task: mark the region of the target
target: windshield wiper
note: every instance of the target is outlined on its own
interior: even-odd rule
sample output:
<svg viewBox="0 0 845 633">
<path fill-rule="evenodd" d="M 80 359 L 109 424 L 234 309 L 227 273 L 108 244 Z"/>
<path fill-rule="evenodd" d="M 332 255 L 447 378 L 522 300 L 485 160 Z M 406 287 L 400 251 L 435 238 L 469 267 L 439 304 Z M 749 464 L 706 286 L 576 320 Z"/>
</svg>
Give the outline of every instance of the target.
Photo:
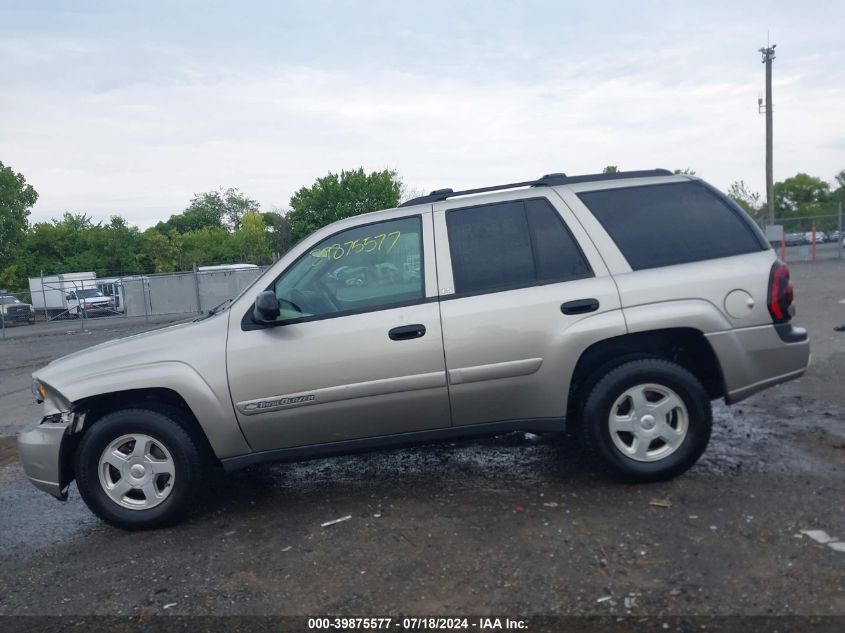
<svg viewBox="0 0 845 633">
<path fill-rule="evenodd" d="M 230 298 L 231 299 L 227 299 L 209 310 L 204 314 L 194 320 L 196 321 L 200 321 L 215 315 L 225 306 L 234 300 Z"/>
</svg>

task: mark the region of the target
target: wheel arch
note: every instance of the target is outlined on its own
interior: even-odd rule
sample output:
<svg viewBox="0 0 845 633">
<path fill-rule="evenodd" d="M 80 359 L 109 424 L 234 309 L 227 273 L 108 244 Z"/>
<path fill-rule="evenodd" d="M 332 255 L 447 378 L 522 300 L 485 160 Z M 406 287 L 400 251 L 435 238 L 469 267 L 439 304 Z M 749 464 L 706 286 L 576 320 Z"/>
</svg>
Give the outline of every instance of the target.
<svg viewBox="0 0 845 633">
<path fill-rule="evenodd" d="M 651 330 L 620 335 L 594 343 L 582 352 L 575 366 L 569 385 L 567 419 L 577 423 L 579 411 L 591 387 L 601 376 L 620 364 L 639 358 L 659 358 L 677 363 L 692 373 L 703 385 L 711 400 L 724 397 L 727 393 L 720 363 L 711 345 L 701 330 L 687 327 L 676 327 Z"/>
<path fill-rule="evenodd" d="M 213 389 L 194 368 L 187 363 L 175 361 L 166 361 L 132 365 L 113 370 L 108 369 L 79 376 L 65 375 L 48 367 L 36 375 L 71 404 L 74 411 L 82 411 L 90 408 L 101 409 L 106 402 L 109 406 L 124 408 L 138 399 L 172 405 L 189 412 L 200 428 L 217 457 L 222 458 L 251 452 L 237 421 L 228 391 L 228 384 L 224 382 Z"/>
<path fill-rule="evenodd" d="M 135 408 L 149 409 L 164 413 L 174 413 L 173 419 L 187 432 L 205 445 L 213 452 L 210 441 L 190 406 L 177 391 L 167 388 L 139 388 L 93 395 L 74 403 L 74 410 L 79 413 L 84 413 L 84 423 L 82 431 L 89 428 L 105 415 L 116 410 Z"/>
<path fill-rule="evenodd" d="M 168 388 L 139 388 L 102 393 L 79 399 L 73 403 L 72 408 L 74 423 L 71 432 L 65 435 L 60 454 L 60 467 L 62 486 L 73 480 L 73 465 L 78 446 L 84 434 L 106 415 L 114 411 L 125 409 L 149 409 L 168 416 L 195 440 L 205 458 L 211 463 L 219 463 L 219 458 L 206 433 L 193 411 L 184 398 L 175 390 Z"/>
</svg>

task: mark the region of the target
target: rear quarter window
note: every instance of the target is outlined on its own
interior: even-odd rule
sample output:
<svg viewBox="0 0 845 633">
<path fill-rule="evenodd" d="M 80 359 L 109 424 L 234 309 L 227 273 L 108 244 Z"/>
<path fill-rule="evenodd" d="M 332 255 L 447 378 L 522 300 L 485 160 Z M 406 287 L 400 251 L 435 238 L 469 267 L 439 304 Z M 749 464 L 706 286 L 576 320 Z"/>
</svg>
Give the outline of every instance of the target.
<svg viewBox="0 0 845 633">
<path fill-rule="evenodd" d="M 740 210 L 734 208 L 708 187 L 698 182 L 620 188 L 581 193 L 577 195 L 594 215 L 618 246 L 633 270 L 639 270 L 719 258 L 762 251 L 769 246 L 762 243 L 748 217 Z"/>
</svg>

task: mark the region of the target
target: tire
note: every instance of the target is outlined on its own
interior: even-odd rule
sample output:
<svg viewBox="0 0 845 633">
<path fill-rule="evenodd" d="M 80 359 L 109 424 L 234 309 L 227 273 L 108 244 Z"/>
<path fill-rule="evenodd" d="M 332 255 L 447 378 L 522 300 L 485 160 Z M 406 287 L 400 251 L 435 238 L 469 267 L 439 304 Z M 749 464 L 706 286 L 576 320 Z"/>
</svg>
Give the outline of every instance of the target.
<svg viewBox="0 0 845 633">
<path fill-rule="evenodd" d="M 675 363 L 661 359 L 645 358 L 627 362 L 610 370 L 596 382 L 583 404 L 578 429 L 582 442 L 611 476 L 618 480 L 631 483 L 667 480 L 682 474 L 696 463 L 708 444 L 712 427 L 712 413 L 709 396 L 699 380 L 686 369 Z"/>
<path fill-rule="evenodd" d="M 130 408 L 109 413 L 96 422 L 83 436 L 76 452 L 75 473 L 78 489 L 87 506 L 101 519 L 117 527 L 128 530 L 160 528 L 176 523 L 187 515 L 200 495 L 205 466 L 198 443 L 177 423 L 177 413 L 141 408 Z M 125 495 L 121 492 L 127 486 L 133 486 Z"/>
</svg>

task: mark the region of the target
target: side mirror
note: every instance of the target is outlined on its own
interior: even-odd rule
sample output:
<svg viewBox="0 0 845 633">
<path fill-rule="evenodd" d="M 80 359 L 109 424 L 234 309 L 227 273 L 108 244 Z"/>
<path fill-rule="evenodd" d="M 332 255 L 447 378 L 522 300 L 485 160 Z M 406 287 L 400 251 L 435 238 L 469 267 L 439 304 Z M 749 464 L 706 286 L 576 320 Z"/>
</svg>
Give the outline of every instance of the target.
<svg viewBox="0 0 845 633">
<path fill-rule="evenodd" d="M 74 299 L 73 295 L 71 294 L 67 294 L 65 299 L 69 301 Z"/>
<path fill-rule="evenodd" d="M 280 303 L 274 291 L 263 291 L 257 296 L 253 312 L 254 320 L 258 323 L 266 323 L 275 321 L 280 313 Z"/>
</svg>

